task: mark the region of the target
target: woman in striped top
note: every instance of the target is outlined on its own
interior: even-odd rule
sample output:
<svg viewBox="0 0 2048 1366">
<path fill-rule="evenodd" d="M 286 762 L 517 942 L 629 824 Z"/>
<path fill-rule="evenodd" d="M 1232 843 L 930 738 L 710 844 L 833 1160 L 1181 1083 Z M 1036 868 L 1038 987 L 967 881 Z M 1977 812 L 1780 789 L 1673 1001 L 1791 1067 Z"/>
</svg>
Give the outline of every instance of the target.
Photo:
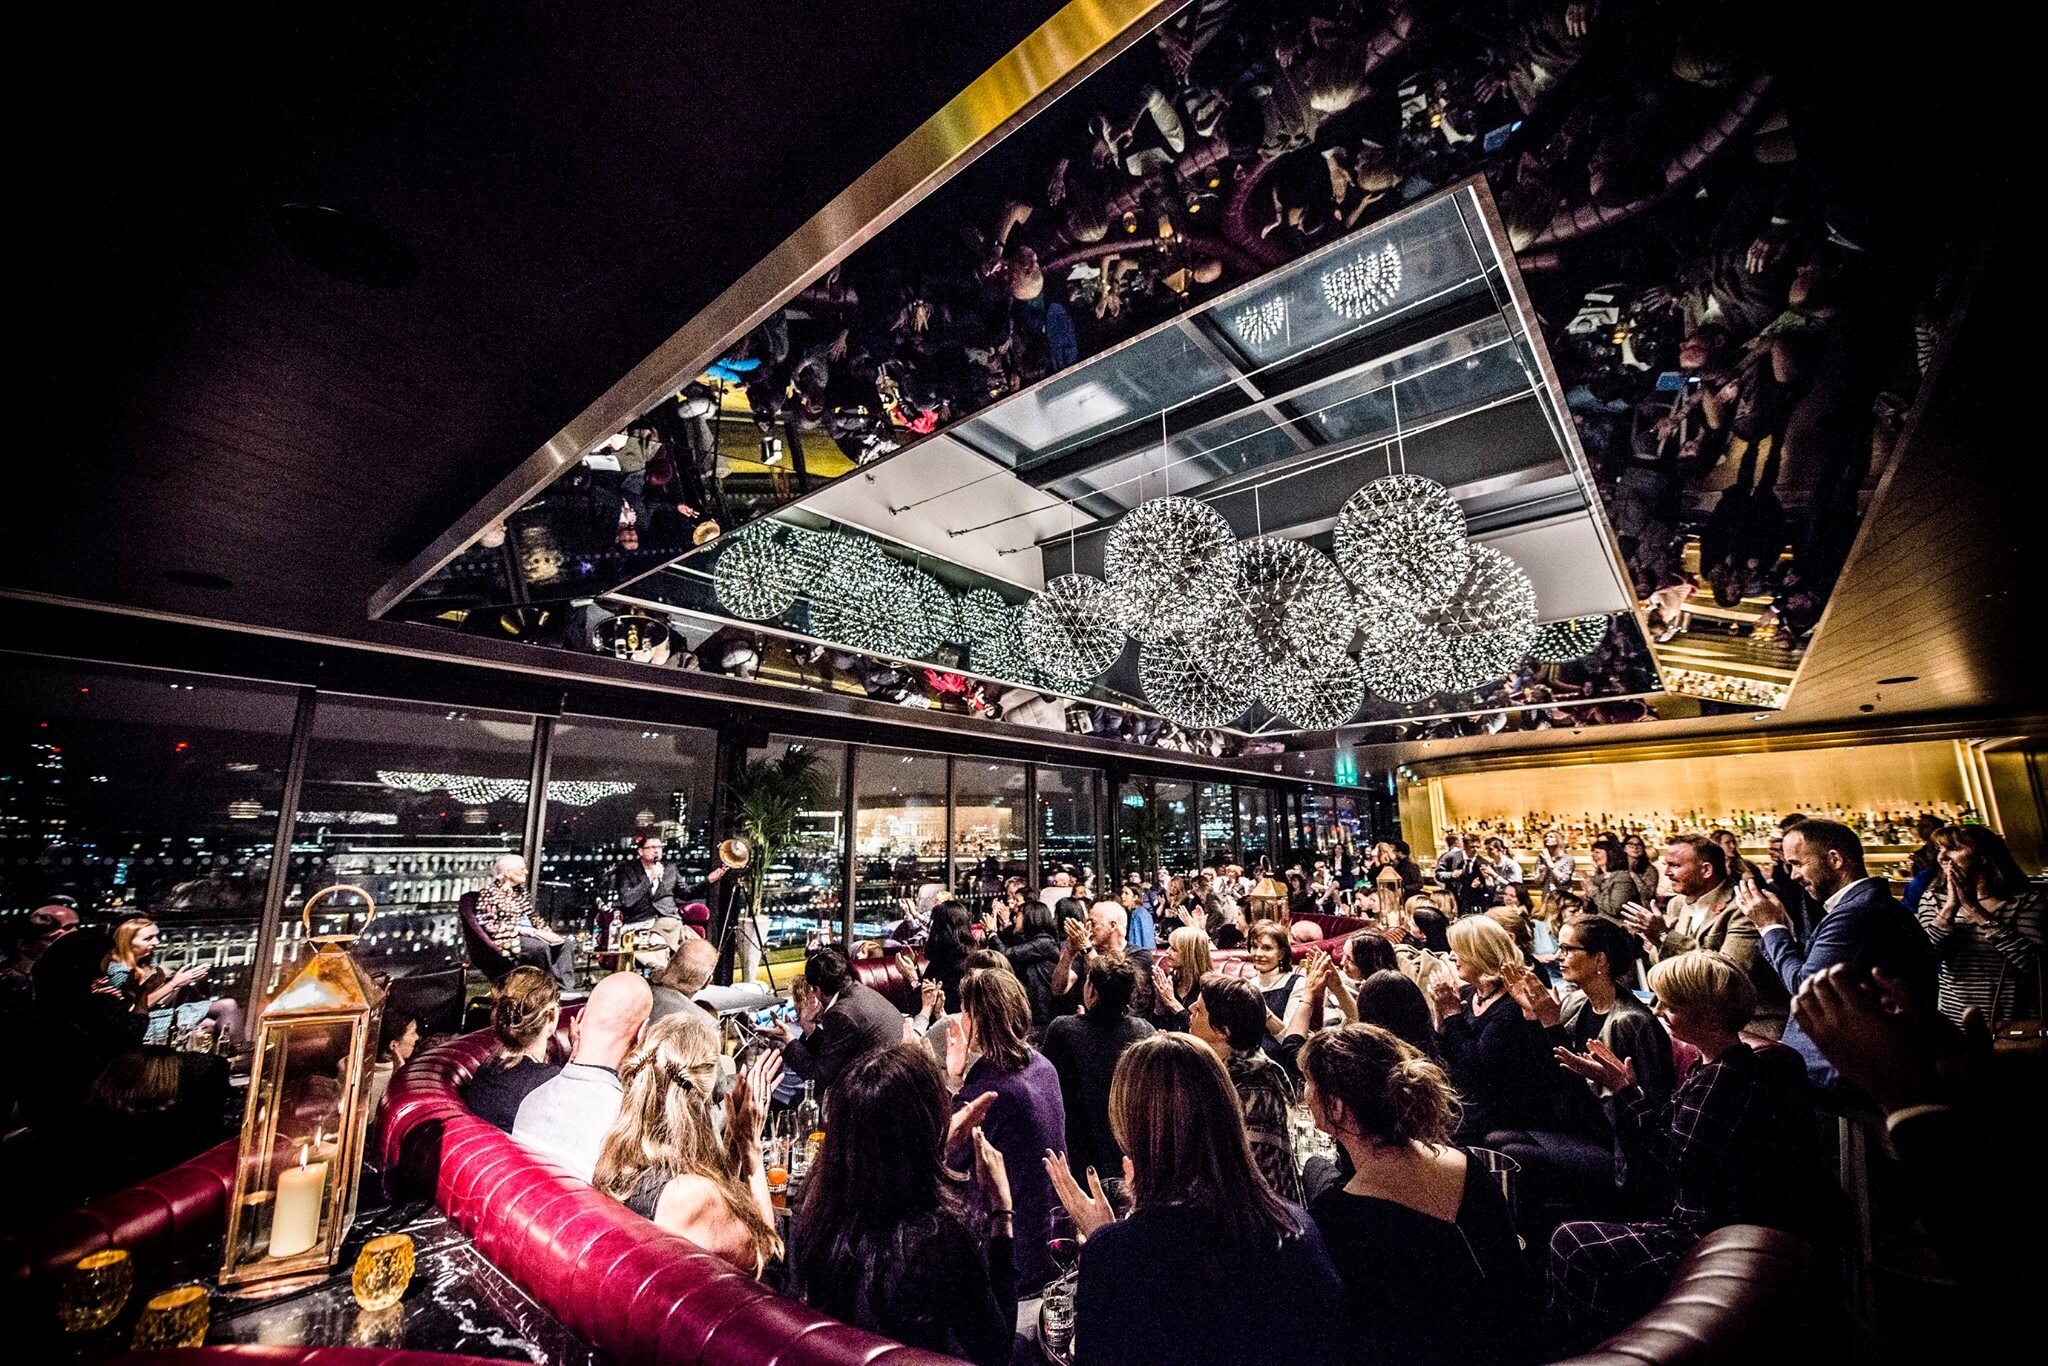
<svg viewBox="0 0 2048 1366">
<path fill-rule="evenodd" d="M 2027 881 L 2002 838 L 1985 826 L 1947 825 L 1933 837 L 1940 855 L 1940 873 L 1919 904 L 1918 917 L 1939 961 L 1938 1010 L 1958 1024 L 1969 1007 L 1978 1007 L 1993 1026 L 2006 1019 L 2037 1016 L 2042 1012 L 2041 972 L 2048 891 Z"/>
</svg>

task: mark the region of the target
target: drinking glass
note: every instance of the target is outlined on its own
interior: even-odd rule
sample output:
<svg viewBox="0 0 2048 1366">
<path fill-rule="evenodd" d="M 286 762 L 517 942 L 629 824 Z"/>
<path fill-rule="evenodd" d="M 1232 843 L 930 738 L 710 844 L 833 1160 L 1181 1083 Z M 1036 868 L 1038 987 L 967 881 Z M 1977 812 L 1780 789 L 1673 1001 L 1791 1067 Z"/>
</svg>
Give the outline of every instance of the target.
<svg viewBox="0 0 2048 1366">
<path fill-rule="evenodd" d="M 408 1235 L 400 1233 L 373 1238 L 365 1244 L 356 1262 L 351 1279 L 352 1291 L 359 1306 L 368 1311 L 380 1311 L 396 1305 L 405 1293 L 415 1269 L 416 1257 L 413 1241 Z"/>
<path fill-rule="evenodd" d="M 210 1323 L 210 1299 L 204 1286 L 194 1284 L 181 1286 L 157 1295 L 146 1302 L 135 1328 L 132 1346 L 137 1351 L 202 1346 Z"/>
<path fill-rule="evenodd" d="M 1039 1326 L 1041 1339 L 1049 1354 L 1058 1359 L 1065 1360 L 1071 1348 L 1074 1323 L 1074 1278 L 1071 1272 L 1055 1279 L 1045 1287 L 1041 1302 Z"/>
<path fill-rule="evenodd" d="M 58 1308 L 60 1320 L 66 1332 L 84 1332 L 102 1328 L 117 1317 L 126 1303 L 133 1287 L 133 1260 L 126 1250 L 114 1249 L 90 1254 L 79 1261 L 67 1276 L 61 1291 Z"/>
</svg>

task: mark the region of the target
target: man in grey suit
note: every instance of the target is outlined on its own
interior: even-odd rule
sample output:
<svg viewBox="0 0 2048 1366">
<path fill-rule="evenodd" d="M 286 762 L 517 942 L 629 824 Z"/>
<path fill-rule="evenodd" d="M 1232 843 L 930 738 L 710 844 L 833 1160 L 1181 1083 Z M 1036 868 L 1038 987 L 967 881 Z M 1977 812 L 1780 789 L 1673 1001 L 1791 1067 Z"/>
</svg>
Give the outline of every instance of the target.
<svg viewBox="0 0 2048 1366">
<path fill-rule="evenodd" d="M 1661 914 L 1632 901 L 1623 909 L 1623 918 L 1648 947 L 1652 961 L 1699 949 L 1719 952 L 1730 958 L 1750 979 L 1757 992 L 1757 1009 L 1747 1028 L 1774 1039 L 1782 1037 L 1791 997 L 1763 951 L 1760 932 L 1737 904 L 1725 850 L 1715 841 L 1701 834 L 1681 834 L 1668 841 L 1663 858 L 1664 872 L 1675 891 Z"/>
<path fill-rule="evenodd" d="M 785 1068 L 797 1076 L 814 1082 L 822 1095 L 851 1063 L 874 1049 L 892 1047 L 903 1042 L 905 1017 L 881 994 L 859 983 L 846 958 L 837 948 L 823 947 L 810 952 L 803 974 L 810 989 L 799 1004 L 797 1023 L 777 1026 L 785 1043 L 783 1054 Z"/>
</svg>

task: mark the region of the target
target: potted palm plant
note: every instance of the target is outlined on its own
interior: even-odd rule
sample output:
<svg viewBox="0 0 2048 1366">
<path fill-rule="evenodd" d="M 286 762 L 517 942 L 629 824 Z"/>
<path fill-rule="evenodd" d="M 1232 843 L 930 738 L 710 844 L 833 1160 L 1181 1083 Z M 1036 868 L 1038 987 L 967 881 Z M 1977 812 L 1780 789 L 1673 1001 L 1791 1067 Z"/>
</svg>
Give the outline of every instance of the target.
<svg viewBox="0 0 2048 1366">
<path fill-rule="evenodd" d="M 824 782 L 819 771 L 819 754 L 792 746 L 779 757 L 749 761 L 729 783 L 725 799 L 730 826 L 752 846 L 751 879 L 748 888 L 756 913 L 765 910 L 763 899 L 767 869 L 796 840 L 804 814 L 818 808 L 825 800 Z"/>
</svg>

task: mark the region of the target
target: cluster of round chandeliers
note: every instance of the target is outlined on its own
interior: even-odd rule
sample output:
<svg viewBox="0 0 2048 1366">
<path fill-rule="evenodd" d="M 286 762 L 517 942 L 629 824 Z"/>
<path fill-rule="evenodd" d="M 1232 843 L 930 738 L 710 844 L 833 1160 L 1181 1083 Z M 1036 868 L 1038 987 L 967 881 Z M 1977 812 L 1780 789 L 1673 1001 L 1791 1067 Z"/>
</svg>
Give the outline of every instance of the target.
<svg viewBox="0 0 2048 1366">
<path fill-rule="evenodd" d="M 1129 638 L 1138 640 L 1137 680 L 1146 699 L 1165 718 L 1190 729 L 1229 725 L 1259 702 L 1286 724 L 1305 730 L 1335 729 L 1353 717 L 1369 693 L 1398 704 L 1476 688 L 1512 673 L 1527 657 L 1549 662 L 1581 656 L 1600 642 L 1608 619 L 1596 615 L 1537 627 L 1534 585 L 1508 555 L 1470 541 L 1463 511 L 1442 485 L 1418 476 L 1397 473 L 1358 489 L 1337 515 L 1333 559 L 1304 542 L 1262 535 L 1240 541 L 1222 514 L 1196 498 L 1164 497 L 1138 505 L 1111 530 L 1104 542 L 1103 577 L 1063 574 L 1020 606 L 984 587 L 956 596 L 929 573 L 894 558 L 870 538 L 760 523 L 733 536 L 711 573 L 719 604 L 735 616 L 764 621 L 807 599 L 811 634 L 871 653 L 914 660 L 949 642 L 967 647 L 967 668 L 986 677 L 1079 692 L 1119 664 Z"/>
</svg>

